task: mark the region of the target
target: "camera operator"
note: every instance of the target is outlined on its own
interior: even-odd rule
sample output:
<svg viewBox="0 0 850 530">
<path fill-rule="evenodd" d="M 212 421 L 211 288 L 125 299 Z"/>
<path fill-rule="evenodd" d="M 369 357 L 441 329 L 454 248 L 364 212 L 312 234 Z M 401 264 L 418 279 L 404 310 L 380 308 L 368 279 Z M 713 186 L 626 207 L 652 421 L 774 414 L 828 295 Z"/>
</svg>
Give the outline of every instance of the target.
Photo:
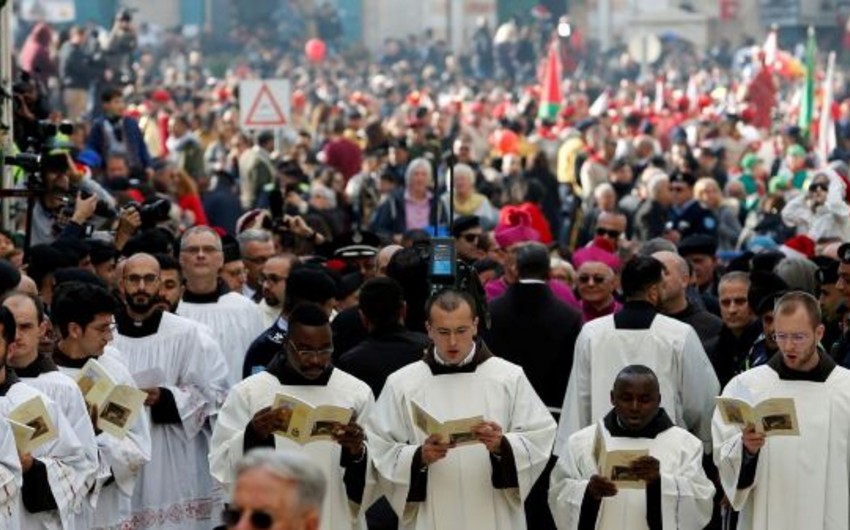
<svg viewBox="0 0 850 530">
<path fill-rule="evenodd" d="M 133 55 L 137 47 L 138 41 L 136 30 L 133 24 L 131 10 L 123 9 L 117 13 L 115 22 L 108 36 L 105 48 L 107 62 L 112 73 L 112 82 L 127 85 L 135 83 L 135 73 L 132 67 Z"/>
<path fill-rule="evenodd" d="M 58 53 L 59 67 L 59 77 L 62 88 L 62 99 L 67 119 L 76 120 L 86 112 L 91 81 L 97 76 L 98 71 L 95 67 L 94 60 L 88 51 L 87 42 L 87 32 L 83 27 L 75 26 L 70 29 L 69 38 L 60 48 Z"/>
<path fill-rule="evenodd" d="M 50 244 L 60 237 L 83 237 L 85 233 L 85 226 L 94 215 L 98 204 L 97 196 L 78 192 L 73 202 L 73 208 L 70 212 L 68 206 L 72 199 L 72 169 L 65 154 L 48 155 L 43 161 L 41 170 L 44 192 L 40 194 L 33 210 L 31 245 Z"/>
<path fill-rule="evenodd" d="M 14 142 L 21 151 L 26 151 L 34 138 L 40 137 L 40 121 L 46 119 L 49 115 L 49 109 L 47 101 L 40 89 L 38 83 L 26 73 L 22 73 L 19 80 L 13 84 Z"/>
</svg>

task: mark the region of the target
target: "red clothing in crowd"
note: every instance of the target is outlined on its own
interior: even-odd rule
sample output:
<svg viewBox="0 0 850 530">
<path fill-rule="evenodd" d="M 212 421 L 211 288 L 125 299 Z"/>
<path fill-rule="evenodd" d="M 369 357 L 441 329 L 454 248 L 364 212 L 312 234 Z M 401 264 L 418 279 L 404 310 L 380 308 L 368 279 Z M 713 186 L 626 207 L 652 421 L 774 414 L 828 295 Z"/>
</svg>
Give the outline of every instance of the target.
<svg viewBox="0 0 850 530">
<path fill-rule="evenodd" d="M 362 152 L 359 146 L 347 139 L 341 137 L 329 141 L 326 145 L 324 149 L 327 164 L 342 173 L 346 181 L 361 171 L 362 167 Z"/>
<path fill-rule="evenodd" d="M 178 206 L 184 211 L 190 211 L 194 214 L 195 220 L 195 225 L 208 225 L 208 221 L 200 199 L 198 195 L 191 194 L 178 198 Z"/>
</svg>

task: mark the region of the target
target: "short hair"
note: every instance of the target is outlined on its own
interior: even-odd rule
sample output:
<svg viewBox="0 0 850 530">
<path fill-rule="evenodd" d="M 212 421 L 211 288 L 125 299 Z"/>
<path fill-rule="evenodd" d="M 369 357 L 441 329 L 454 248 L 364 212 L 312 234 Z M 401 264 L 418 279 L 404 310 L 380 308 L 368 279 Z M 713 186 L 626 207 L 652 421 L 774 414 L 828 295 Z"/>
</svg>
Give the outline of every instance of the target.
<svg viewBox="0 0 850 530">
<path fill-rule="evenodd" d="M 792 291 L 783 295 L 775 302 L 774 309 L 774 314 L 779 315 L 788 316 L 792 314 L 802 307 L 807 314 L 813 329 L 822 323 L 822 314 L 819 302 L 813 295 L 803 291 Z"/>
<path fill-rule="evenodd" d="M 9 309 L 4 306 L 0 305 L 0 325 L 2 325 L 2 336 L 7 346 L 15 340 L 17 329 L 16 322 L 12 313 Z"/>
<path fill-rule="evenodd" d="M 676 245 L 667 239 L 659 237 L 657 237 L 644 242 L 637 254 L 644 256 L 651 256 L 651 255 L 661 251 L 670 251 L 668 252 L 678 253 Z"/>
<path fill-rule="evenodd" d="M 650 198 L 656 199 L 663 185 L 670 185 L 670 178 L 666 173 L 660 172 L 655 172 L 649 179 L 647 186 L 647 190 Z"/>
<path fill-rule="evenodd" d="M 718 283 L 718 289 L 722 284 L 738 282 L 745 284 L 748 289 L 751 283 L 750 274 L 744 271 L 731 271 L 721 276 L 721 277 Z"/>
<path fill-rule="evenodd" d="M 67 337 L 70 323 L 75 323 L 84 329 L 94 320 L 97 315 L 106 313 L 113 314 L 119 306 L 112 293 L 103 287 L 76 282 L 63 284 L 55 293 L 51 307 L 51 320 L 54 326 L 58 328 L 62 338 Z"/>
<path fill-rule="evenodd" d="M 593 190 L 593 195 L 594 199 L 599 200 L 604 193 L 612 193 L 616 195 L 616 191 L 614 187 L 608 182 L 604 182 L 596 186 Z"/>
<path fill-rule="evenodd" d="M 418 157 L 410 162 L 405 172 L 405 188 L 409 187 L 412 176 L 416 170 L 423 168 L 427 171 L 429 180 L 429 185 L 433 184 L 433 169 L 431 163 L 426 159 L 422 157 Z"/>
<path fill-rule="evenodd" d="M 294 484 L 297 492 L 299 508 L 304 509 L 314 509 L 321 512 L 327 488 L 327 482 L 324 474 L 320 467 L 309 457 L 296 451 L 278 450 L 270 448 L 259 448 L 252 450 L 239 461 L 236 468 L 236 478 L 251 469 L 261 469 L 269 472 L 279 478 Z"/>
<path fill-rule="evenodd" d="M 623 379 L 629 376 L 645 376 L 650 377 L 654 382 L 656 387 L 660 392 L 660 387 L 657 376 L 652 369 L 644 365 L 637 364 L 633 364 L 625 367 L 619 371 L 615 378 L 613 389 L 617 388 L 619 382 Z"/>
<path fill-rule="evenodd" d="M 272 234 L 267 230 L 259 228 L 250 228 L 252 229 L 247 229 L 238 234 L 236 238 L 239 245 L 240 254 L 245 255 L 245 249 L 248 243 L 253 242 L 258 242 L 265 243 L 272 242 Z"/>
<path fill-rule="evenodd" d="M 425 310 L 426 317 L 430 322 L 432 309 L 435 306 L 446 312 L 452 312 L 460 308 L 461 304 L 466 303 L 469 307 L 472 314 L 473 318 L 477 317 L 476 306 L 474 299 L 468 293 L 452 288 L 447 288 L 436 293 L 430 297 L 426 303 Z"/>
<path fill-rule="evenodd" d="M 548 280 L 550 271 L 550 261 L 548 249 L 545 245 L 537 242 L 528 242 L 518 246 L 515 251 L 518 274 L 521 279 L 527 279 Z"/>
<path fill-rule="evenodd" d="M 401 315 L 404 304 L 403 290 L 398 282 L 388 277 L 378 277 L 366 281 L 361 288 L 359 294 L 359 309 L 363 314 L 376 329 L 386 329 L 398 323 Z"/>
<path fill-rule="evenodd" d="M 37 320 L 40 325 L 45 319 L 45 311 L 44 304 L 39 297 L 27 292 L 17 290 L 13 290 L 4 294 L 0 299 L 0 304 L 4 304 L 8 299 L 16 297 L 22 297 L 31 301 L 36 309 Z"/>
<path fill-rule="evenodd" d="M 305 326 L 314 327 L 323 326 L 329 324 L 328 316 L 326 312 L 322 307 L 315 303 L 305 302 L 296 306 L 288 316 L 288 323 L 290 331 L 297 326 Z"/>
<path fill-rule="evenodd" d="M 261 146 L 270 142 L 274 142 L 275 138 L 274 133 L 271 131 L 265 130 L 260 132 L 257 136 L 257 145 Z"/>
<path fill-rule="evenodd" d="M 102 103 L 107 103 L 113 100 L 118 97 L 123 97 L 123 93 L 121 89 L 117 87 L 112 86 L 105 89 L 103 91 L 100 98 Z"/>
<path fill-rule="evenodd" d="M 213 235 L 218 242 L 218 250 L 222 250 L 223 246 L 222 247 L 221 237 L 218 232 L 212 228 L 208 226 L 202 225 L 194 226 L 186 230 L 183 234 L 180 239 L 180 249 L 183 250 L 186 242 L 189 236 L 202 233 L 208 233 Z"/>
<path fill-rule="evenodd" d="M 627 262 L 624 267 L 621 274 L 621 285 L 624 297 L 626 300 L 642 298 L 652 286 L 656 285 L 662 281 L 665 268 L 659 260 L 650 256 L 636 256 Z"/>
<path fill-rule="evenodd" d="M 169 254 L 158 253 L 153 255 L 160 267 L 160 271 L 172 270 L 176 270 L 182 273 L 182 269 L 180 264 L 178 260 L 173 256 Z"/>
<path fill-rule="evenodd" d="M 451 167 L 449 172 L 449 176 L 450 184 L 453 187 L 455 183 L 455 179 L 458 177 L 465 177 L 469 179 L 471 183 L 475 184 L 475 173 L 471 166 L 462 163 L 458 163 Z"/>
</svg>

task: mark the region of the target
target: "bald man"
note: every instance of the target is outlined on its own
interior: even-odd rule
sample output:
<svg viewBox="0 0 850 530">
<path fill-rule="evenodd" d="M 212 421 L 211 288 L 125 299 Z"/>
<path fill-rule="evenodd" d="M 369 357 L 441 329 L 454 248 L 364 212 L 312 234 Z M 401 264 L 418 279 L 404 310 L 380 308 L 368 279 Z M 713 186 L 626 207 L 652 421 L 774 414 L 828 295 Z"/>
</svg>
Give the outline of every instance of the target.
<svg viewBox="0 0 850 530">
<path fill-rule="evenodd" d="M 126 306 L 116 315 L 117 329 L 113 345 L 126 355 L 127 366 L 139 387 L 147 393 L 145 408 L 150 420 L 152 448 L 151 461 L 142 471 L 133 494 L 133 518 L 160 521 L 159 529 L 207 529 L 213 526 L 213 483 L 206 456 L 209 450 L 207 432 L 209 416 L 224 399 L 227 371 L 220 349 L 204 335 L 199 325 L 189 320 L 161 310 L 157 305 L 160 282 L 160 267 L 153 255 L 137 254 L 125 261 L 119 283 Z"/>
</svg>

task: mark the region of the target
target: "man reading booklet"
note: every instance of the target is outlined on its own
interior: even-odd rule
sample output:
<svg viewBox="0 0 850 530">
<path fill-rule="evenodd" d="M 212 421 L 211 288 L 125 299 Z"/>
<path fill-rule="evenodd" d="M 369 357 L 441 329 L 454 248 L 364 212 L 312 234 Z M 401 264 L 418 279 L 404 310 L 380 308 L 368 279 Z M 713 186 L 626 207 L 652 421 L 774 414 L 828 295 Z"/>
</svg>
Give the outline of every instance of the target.
<svg viewBox="0 0 850 530">
<path fill-rule="evenodd" d="M 659 384 L 653 370 L 641 365 L 632 365 L 620 370 L 610 394 L 613 408 L 598 424 L 584 428 L 571 436 L 552 474 L 548 500 L 557 525 L 561 530 L 592 529 L 606 530 L 674 528 L 703 529 L 711 518 L 715 488 L 706 476 L 702 467 L 703 445 L 699 439 L 685 430 L 674 425 L 661 405 Z"/>
<path fill-rule="evenodd" d="M 364 511 L 371 499 L 371 468 L 363 429 L 359 423 L 367 416 L 374 400 L 369 386 L 332 365 L 333 341 L 328 317 L 322 308 L 313 304 L 301 304 L 289 315 L 289 339 L 265 371 L 252 375 L 233 387 L 220 411 L 211 441 L 210 466 L 212 475 L 229 489 L 234 485 L 238 463 L 244 454 L 257 446 L 293 450 L 306 454 L 321 467 L 328 481 L 327 496 L 322 509 L 321 528 L 327 530 L 344 530 L 365 527 Z"/>
<path fill-rule="evenodd" d="M 719 409 L 713 416 L 714 459 L 718 468 L 723 489 L 733 509 L 740 512 L 737 529 L 780 530 L 850 528 L 850 513 L 847 508 L 850 485 L 850 392 L 850 371 L 837 366 L 831 358 L 819 351 L 818 344 L 824 332 L 818 300 L 804 292 L 789 292 L 776 302 L 774 312 L 774 337 L 780 351 L 766 364 L 745 372 L 733 378 L 723 391 L 723 397 L 738 398 L 753 404 L 776 398 L 793 399 L 799 435 L 769 437 L 751 421 L 743 426 L 726 420 Z M 769 422 L 771 427 L 788 422 L 778 417 Z"/>
</svg>

